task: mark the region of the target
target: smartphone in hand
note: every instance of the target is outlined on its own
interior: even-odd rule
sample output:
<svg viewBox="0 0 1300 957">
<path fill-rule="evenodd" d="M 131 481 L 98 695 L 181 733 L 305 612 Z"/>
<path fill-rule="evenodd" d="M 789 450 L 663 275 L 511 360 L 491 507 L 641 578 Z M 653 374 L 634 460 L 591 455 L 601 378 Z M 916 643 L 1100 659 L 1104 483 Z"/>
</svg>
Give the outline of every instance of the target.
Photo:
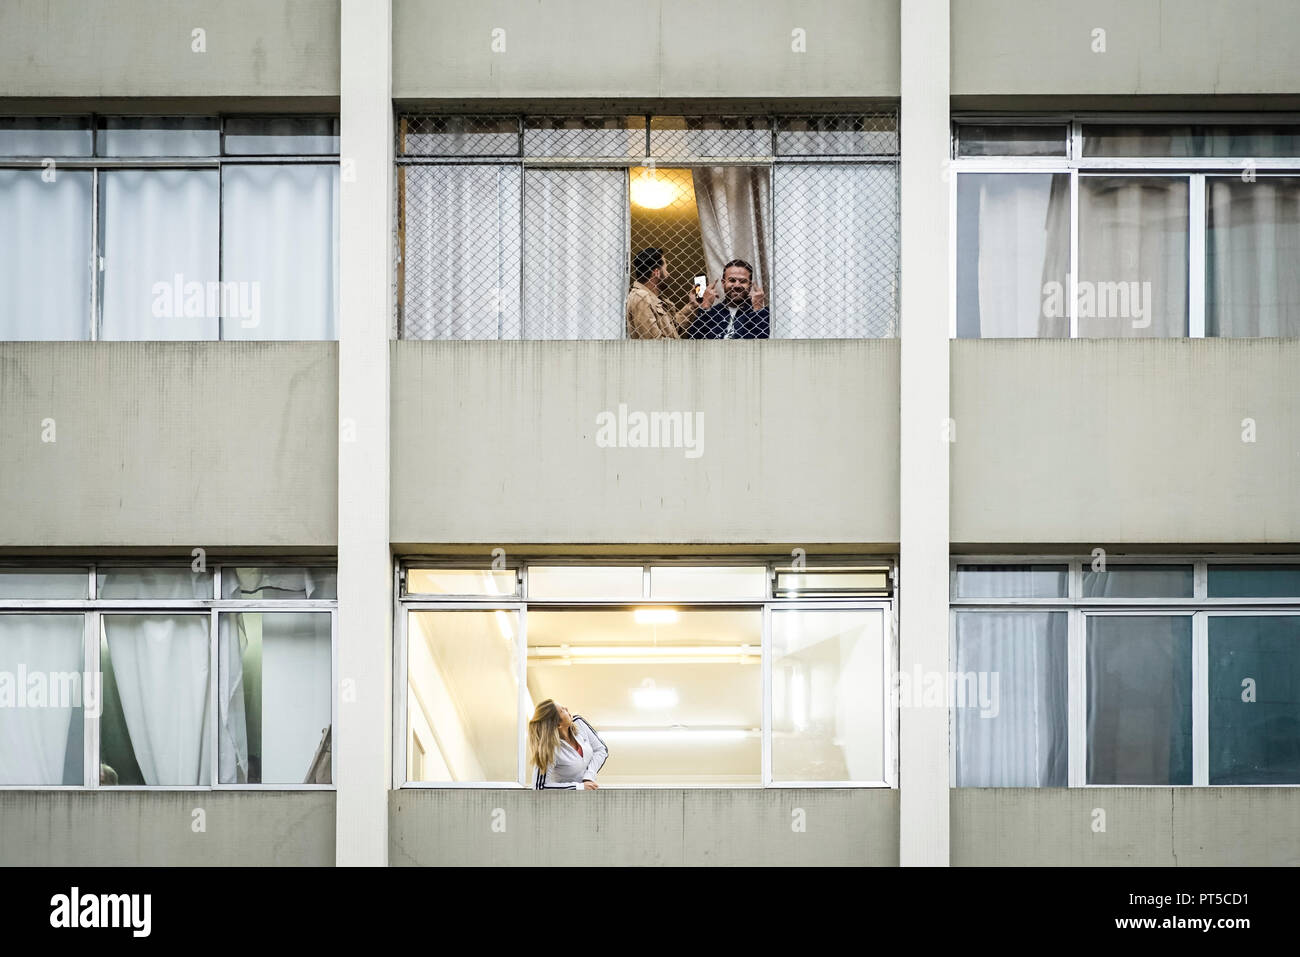
<svg viewBox="0 0 1300 957">
<path fill-rule="evenodd" d="M 693 278 L 695 296 L 697 301 L 702 299 L 708 286 L 707 276 L 703 275 L 698 275 Z"/>
</svg>

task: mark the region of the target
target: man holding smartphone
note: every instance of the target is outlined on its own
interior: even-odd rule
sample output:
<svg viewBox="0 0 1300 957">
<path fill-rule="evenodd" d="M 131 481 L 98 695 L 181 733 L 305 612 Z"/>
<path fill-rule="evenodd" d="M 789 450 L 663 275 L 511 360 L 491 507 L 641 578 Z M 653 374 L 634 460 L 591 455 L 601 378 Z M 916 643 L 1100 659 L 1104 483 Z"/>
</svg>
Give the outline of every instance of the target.
<svg viewBox="0 0 1300 957">
<path fill-rule="evenodd" d="M 752 283 L 753 268 L 747 261 L 737 259 L 729 262 L 724 266 L 722 282 L 723 299 L 712 306 L 701 304 L 701 309 L 690 325 L 687 337 L 699 339 L 750 339 L 769 338 L 770 320 L 762 287 Z"/>
<path fill-rule="evenodd" d="M 627 336 L 636 339 L 665 338 L 681 338 L 699 311 L 711 309 L 718 294 L 710 287 L 706 288 L 701 298 L 693 298 L 674 314 L 670 314 L 660 299 L 659 293 L 669 274 L 665 257 L 660 249 L 652 247 L 638 252 L 633 261 L 634 282 L 626 300 Z"/>
</svg>

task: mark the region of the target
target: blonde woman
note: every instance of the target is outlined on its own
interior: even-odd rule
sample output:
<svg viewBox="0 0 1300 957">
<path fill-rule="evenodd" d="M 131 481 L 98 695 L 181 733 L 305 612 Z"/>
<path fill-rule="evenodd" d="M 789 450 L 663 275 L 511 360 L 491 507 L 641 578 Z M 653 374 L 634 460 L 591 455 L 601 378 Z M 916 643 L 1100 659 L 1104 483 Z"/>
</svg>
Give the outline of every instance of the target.
<svg viewBox="0 0 1300 957">
<path fill-rule="evenodd" d="M 567 708 L 547 698 L 538 705 L 528 727 L 528 759 L 535 770 L 534 789 L 556 789 L 597 790 L 596 775 L 607 759 L 608 751 L 603 741 L 582 717 L 571 715 Z"/>
</svg>

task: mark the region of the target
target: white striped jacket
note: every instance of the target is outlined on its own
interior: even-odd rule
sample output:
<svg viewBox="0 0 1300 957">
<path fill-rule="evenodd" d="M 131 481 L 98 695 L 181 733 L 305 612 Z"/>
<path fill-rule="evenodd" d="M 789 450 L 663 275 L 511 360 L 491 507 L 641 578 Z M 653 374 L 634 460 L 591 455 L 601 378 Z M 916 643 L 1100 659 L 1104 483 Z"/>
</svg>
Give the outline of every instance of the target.
<svg viewBox="0 0 1300 957">
<path fill-rule="evenodd" d="M 590 725 L 581 716 L 573 715 L 573 733 L 582 748 L 582 755 L 562 738 L 556 750 L 551 766 L 545 770 L 535 768 L 534 789 L 584 789 L 583 781 L 596 781 L 596 775 L 607 759 L 608 749 Z"/>
</svg>

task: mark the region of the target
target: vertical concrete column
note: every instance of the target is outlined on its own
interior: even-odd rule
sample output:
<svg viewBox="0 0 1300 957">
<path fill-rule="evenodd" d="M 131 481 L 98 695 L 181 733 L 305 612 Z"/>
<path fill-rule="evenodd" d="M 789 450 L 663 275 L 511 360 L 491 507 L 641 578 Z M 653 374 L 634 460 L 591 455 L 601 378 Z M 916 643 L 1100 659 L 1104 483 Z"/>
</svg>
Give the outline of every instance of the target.
<svg viewBox="0 0 1300 957">
<path fill-rule="evenodd" d="M 389 340 L 391 297 L 392 195 L 391 0 L 341 0 L 341 199 L 340 218 L 338 578 L 339 616 L 339 723 L 334 742 L 334 772 L 337 789 L 336 860 L 339 865 L 387 865 L 388 845 L 389 740 L 392 580 L 389 541 Z"/>
<path fill-rule="evenodd" d="M 923 705 L 915 677 L 948 673 L 949 442 L 955 437 L 949 417 L 949 187 L 946 173 L 949 144 L 949 0 L 906 0 L 901 5 L 901 237 L 900 402 L 900 669 L 907 694 L 900 694 L 900 862 L 903 866 L 949 864 L 949 758 L 948 709 Z"/>
</svg>

